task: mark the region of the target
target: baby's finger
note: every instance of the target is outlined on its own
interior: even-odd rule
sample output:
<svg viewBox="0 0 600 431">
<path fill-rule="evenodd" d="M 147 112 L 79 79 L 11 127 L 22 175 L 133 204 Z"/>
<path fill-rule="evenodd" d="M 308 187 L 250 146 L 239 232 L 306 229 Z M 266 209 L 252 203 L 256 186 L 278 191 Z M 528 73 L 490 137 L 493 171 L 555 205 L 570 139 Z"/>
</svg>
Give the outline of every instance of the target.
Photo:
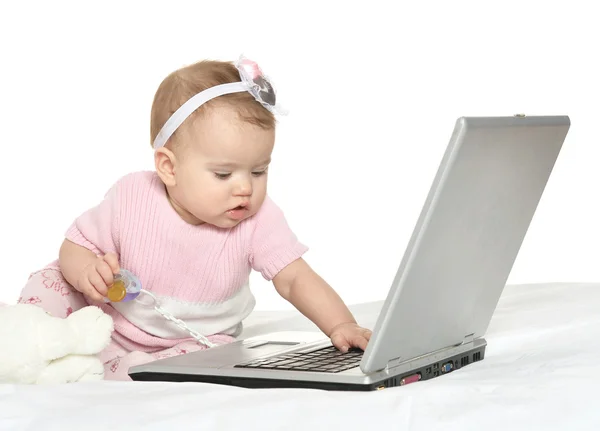
<svg viewBox="0 0 600 431">
<path fill-rule="evenodd" d="M 336 333 L 332 335 L 331 340 L 333 345 L 339 350 L 343 352 L 347 352 L 349 350 L 350 346 L 346 339 L 346 337 L 340 333 Z"/>
<path fill-rule="evenodd" d="M 108 290 L 107 286 L 103 279 L 97 271 L 94 271 L 90 273 L 89 278 L 89 282 L 98 293 L 103 296 L 106 297 Z"/>
<path fill-rule="evenodd" d="M 96 268 L 97 271 L 102 278 L 106 286 L 111 286 L 114 282 L 114 275 L 111 268 L 108 263 L 104 261 L 100 261 Z"/>
<path fill-rule="evenodd" d="M 107 262 L 101 261 L 96 266 L 96 270 L 104 282 L 105 286 L 111 286 L 115 282 L 115 278 L 111 268 L 110 267 Z"/>
<path fill-rule="evenodd" d="M 96 301 L 100 302 L 104 302 L 104 298 L 96 290 L 93 286 L 88 279 L 83 279 L 79 284 L 79 288 L 80 292 L 89 297 L 93 300 Z"/>
<path fill-rule="evenodd" d="M 108 264 L 113 273 L 113 274 L 117 274 L 119 272 L 120 268 L 118 258 L 115 253 L 107 253 L 107 254 L 103 256 L 103 260 Z"/>
<path fill-rule="evenodd" d="M 359 334 L 352 336 L 351 343 L 353 347 L 357 347 L 364 351 L 367 347 L 368 342 L 367 338 L 363 335 Z"/>
</svg>

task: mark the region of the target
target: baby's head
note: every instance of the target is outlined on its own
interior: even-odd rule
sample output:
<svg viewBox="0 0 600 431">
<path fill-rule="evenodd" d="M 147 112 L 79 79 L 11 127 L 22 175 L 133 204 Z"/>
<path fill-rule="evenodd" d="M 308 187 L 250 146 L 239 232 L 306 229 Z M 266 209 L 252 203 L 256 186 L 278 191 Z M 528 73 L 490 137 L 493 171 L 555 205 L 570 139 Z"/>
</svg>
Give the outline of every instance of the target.
<svg viewBox="0 0 600 431">
<path fill-rule="evenodd" d="M 275 119 L 273 113 L 262 105 L 247 91 L 217 96 L 205 103 L 188 116 L 163 145 L 155 149 L 155 165 L 157 173 L 165 185 L 171 204 L 184 220 L 192 224 L 206 223 L 225 228 L 232 227 L 256 213 L 265 199 L 267 187 L 267 173 L 275 138 Z M 176 110 L 191 98 L 204 90 L 223 84 L 241 81 L 240 74 L 233 63 L 218 61 L 201 61 L 173 72 L 161 83 L 154 98 L 151 114 L 151 141 L 153 145 L 162 127 Z"/>
</svg>

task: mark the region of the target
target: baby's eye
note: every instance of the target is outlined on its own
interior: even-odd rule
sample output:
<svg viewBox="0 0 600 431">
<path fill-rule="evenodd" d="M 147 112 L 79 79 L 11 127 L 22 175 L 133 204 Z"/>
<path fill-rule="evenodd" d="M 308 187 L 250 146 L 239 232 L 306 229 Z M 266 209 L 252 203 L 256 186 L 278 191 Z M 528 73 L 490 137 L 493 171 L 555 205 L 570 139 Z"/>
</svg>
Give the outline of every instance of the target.
<svg viewBox="0 0 600 431">
<path fill-rule="evenodd" d="M 228 173 L 215 173 L 215 176 L 220 179 L 227 179 L 232 174 Z"/>
<path fill-rule="evenodd" d="M 266 172 L 266 170 L 261 171 L 253 172 L 251 173 L 255 176 L 260 176 L 265 174 Z"/>
</svg>

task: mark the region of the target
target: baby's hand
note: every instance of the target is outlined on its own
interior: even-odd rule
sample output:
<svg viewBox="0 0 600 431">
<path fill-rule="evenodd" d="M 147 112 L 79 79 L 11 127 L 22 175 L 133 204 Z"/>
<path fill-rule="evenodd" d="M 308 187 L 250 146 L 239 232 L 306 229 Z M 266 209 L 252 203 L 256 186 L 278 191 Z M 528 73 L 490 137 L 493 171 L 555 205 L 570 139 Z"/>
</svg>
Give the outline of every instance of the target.
<svg viewBox="0 0 600 431">
<path fill-rule="evenodd" d="M 353 323 L 344 323 L 336 326 L 333 330 L 330 337 L 333 345 L 341 351 L 346 352 L 349 348 L 353 347 L 362 349 L 363 351 L 366 350 L 368 342 L 370 339 L 372 332 Z"/>
<path fill-rule="evenodd" d="M 112 285 L 114 281 L 114 275 L 119 272 L 119 264 L 117 256 L 113 253 L 109 253 L 105 255 L 97 257 L 95 261 L 85 267 L 81 274 L 76 287 L 78 291 L 89 297 L 93 300 L 104 303 L 104 299 L 107 295 L 108 287 Z"/>
</svg>

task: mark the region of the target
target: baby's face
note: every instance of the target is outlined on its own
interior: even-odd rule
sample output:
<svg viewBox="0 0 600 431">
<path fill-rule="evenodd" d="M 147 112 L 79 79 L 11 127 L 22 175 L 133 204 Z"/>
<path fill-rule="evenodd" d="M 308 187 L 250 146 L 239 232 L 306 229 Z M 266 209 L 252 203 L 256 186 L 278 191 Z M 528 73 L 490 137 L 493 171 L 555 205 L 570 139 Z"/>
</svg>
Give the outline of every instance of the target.
<svg viewBox="0 0 600 431">
<path fill-rule="evenodd" d="M 232 227 L 256 213 L 264 201 L 267 190 L 267 168 L 270 162 L 275 139 L 275 130 L 265 130 L 240 120 L 232 109 L 222 108 L 194 122 L 182 136 L 191 142 L 185 142 L 184 156 L 179 158 L 176 168 L 177 185 L 170 192 L 172 203 L 185 220 L 192 224 L 206 223 L 225 228 Z"/>
</svg>

